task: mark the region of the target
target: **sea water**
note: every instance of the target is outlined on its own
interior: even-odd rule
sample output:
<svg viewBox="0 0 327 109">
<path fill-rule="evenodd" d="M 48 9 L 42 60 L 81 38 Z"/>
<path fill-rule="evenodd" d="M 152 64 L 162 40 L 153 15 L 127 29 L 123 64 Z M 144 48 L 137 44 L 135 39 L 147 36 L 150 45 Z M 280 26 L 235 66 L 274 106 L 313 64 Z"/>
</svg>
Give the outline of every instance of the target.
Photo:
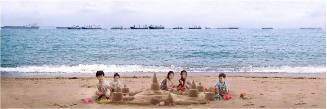
<svg viewBox="0 0 327 109">
<path fill-rule="evenodd" d="M 325 36 L 326 32 L 322 29 L 279 29 L 242 28 L 238 29 L 210 29 L 192 30 L 186 29 L 176 30 L 172 29 L 154 30 L 132 30 L 128 29 L 124 30 L 78 30 L 56 29 L 1 29 L 1 66 L 0 70 L 3 76 L 13 74 L 37 74 L 48 73 L 55 74 L 78 73 L 93 73 L 98 70 L 103 70 L 106 72 L 166 72 L 172 70 L 177 72 L 184 69 L 190 72 L 270 72 L 297 73 L 324 73 L 326 64 L 325 60 L 326 54 Z"/>
</svg>

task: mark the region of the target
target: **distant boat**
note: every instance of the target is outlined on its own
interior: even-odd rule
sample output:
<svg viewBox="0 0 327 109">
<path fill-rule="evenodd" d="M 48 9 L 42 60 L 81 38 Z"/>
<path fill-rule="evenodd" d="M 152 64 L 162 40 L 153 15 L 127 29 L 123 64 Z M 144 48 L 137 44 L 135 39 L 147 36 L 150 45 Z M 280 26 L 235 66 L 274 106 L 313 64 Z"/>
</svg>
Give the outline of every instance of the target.
<svg viewBox="0 0 327 109">
<path fill-rule="evenodd" d="M 145 25 L 141 27 L 140 24 L 137 28 L 134 24 L 134 26 L 130 27 L 130 29 L 148 29 L 148 26 Z"/>
<path fill-rule="evenodd" d="M 70 27 L 66 28 L 68 29 L 82 29 L 82 27 L 78 26 L 72 26 Z"/>
<path fill-rule="evenodd" d="M 70 27 L 56 27 L 56 29 L 68 29 Z"/>
<path fill-rule="evenodd" d="M 218 29 L 240 29 L 237 27 L 228 27 L 226 28 L 215 28 Z"/>
<path fill-rule="evenodd" d="M 39 29 L 39 26 L 35 25 L 28 24 L 30 25 L 22 26 L 4 26 L 0 28 L 2 29 Z"/>
<path fill-rule="evenodd" d="M 263 29 L 274 29 L 272 28 L 268 27 L 270 28 L 260 28 Z"/>
<path fill-rule="evenodd" d="M 111 27 L 111 29 L 123 29 L 123 27 L 121 26 L 119 27 Z"/>
<path fill-rule="evenodd" d="M 75 26 L 69 27 L 66 29 L 102 29 L 100 26 L 90 25 L 86 26 Z"/>
<path fill-rule="evenodd" d="M 308 27 L 304 27 L 306 28 L 299 28 L 302 29 L 322 29 L 320 28 Z"/>
<path fill-rule="evenodd" d="M 164 29 L 164 26 L 160 26 L 162 25 L 158 26 L 151 25 L 150 24 L 149 29 Z"/>
<path fill-rule="evenodd" d="M 171 28 L 174 29 L 183 29 L 183 27 L 173 27 L 175 28 Z"/>
<path fill-rule="evenodd" d="M 199 26 L 195 26 L 194 27 L 190 27 L 187 29 L 203 29 Z"/>
</svg>

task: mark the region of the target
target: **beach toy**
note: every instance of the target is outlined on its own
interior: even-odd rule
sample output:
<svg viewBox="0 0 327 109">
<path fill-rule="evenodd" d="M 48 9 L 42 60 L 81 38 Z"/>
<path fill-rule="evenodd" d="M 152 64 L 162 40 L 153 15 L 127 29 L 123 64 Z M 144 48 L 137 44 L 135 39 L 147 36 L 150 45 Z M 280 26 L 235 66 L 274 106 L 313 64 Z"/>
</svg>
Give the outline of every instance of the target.
<svg viewBox="0 0 327 109">
<path fill-rule="evenodd" d="M 230 95 L 223 95 L 222 99 L 223 97 L 223 100 L 228 100 L 232 98 Z"/>
<path fill-rule="evenodd" d="M 96 103 L 100 104 L 104 104 L 108 103 L 108 99 L 104 98 L 99 98 L 101 99 L 96 100 Z"/>
<path fill-rule="evenodd" d="M 87 104 L 91 104 L 93 102 L 92 99 L 93 98 L 87 98 L 83 99 L 84 103 Z"/>
<path fill-rule="evenodd" d="M 215 100 L 221 101 L 219 100 L 221 100 L 221 96 L 219 94 L 215 96 Z"/>
<path fill-rule="evenodd" d="M 246 96 L 246 93 L 240 93 L 240 97 L 242 98 Z"/>
</svg>

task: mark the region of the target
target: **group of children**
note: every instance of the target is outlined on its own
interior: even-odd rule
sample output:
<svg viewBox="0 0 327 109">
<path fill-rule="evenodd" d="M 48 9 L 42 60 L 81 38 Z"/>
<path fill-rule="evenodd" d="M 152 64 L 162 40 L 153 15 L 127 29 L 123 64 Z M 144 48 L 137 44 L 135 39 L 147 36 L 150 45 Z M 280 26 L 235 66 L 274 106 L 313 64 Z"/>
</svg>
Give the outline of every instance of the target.
<svg viewBox="0 0 327 109">
<path fill-rule="evenodd" d="M 96 78 L 97 78 L 99 82 L 98 81 L 97 87 L 98 91 L 97 89 L 96 94 L 98 97 L 98 99 L 104 96 L 108 99 L 110 98 L 111 93 L 117 90 L 120 90 L 121 86 L 121 84 L 119 80 L 120 76 L 118 73 L 115 73 L 113 79 L 114 77 L 114 80 L 109 82 L 110 81 L 104 80 L 104 76 L 105 76 L 103 71 L 97 71 L 96 74 Z"/>
<path fill-rule="evenodd" d="M 185 92 L 187 92 L 187 90 L 191 88 L 191 82 L 188 78 L 187 80 L 187 71 L 183 70 L 180 73 L 180 79 L 178 80 L 179 84 L 177 85 L 176 86 L 173 80 L 174 78 L 174 73 L 173 71 L 169 71 L 165 79 L 161 82 L 160 87 L 161 90 L 172 91 L 176 91 L 181 94 Z M 110 98 L 111 93 L 117 90 L 120 90 L 121 86 L 121 82 L 119 81 L 120 75 L 117 73 L 114 74 L 114 80 L 109 82 L 109 81 L 104 80 L 104 76 L 105 76 L 103 71 L 97 71 L 96 74 L 96 76 L 99 81 L 99 82 L 97 85 L 98 90 L 96 91 L 96 95 L 100 98 L 104 96 L 108 99 Z M 215 88 L 216 94 L 218 94 L 221 96 L 227 95 L 229 93 L 229 89 L 228 84 L 226 80 L 226 76 L 224 73 L 220 73 L 218 77 L 219 77 L 219 81 L 215 84 Z"/>
<path fill-rule="evenodd" d="M 176 91 L 181 94 L 189 89 L 190 89 L 192 83 L 191 82 L 188 78 L 187 80 L 187 71 L 183 70 L 180 73 L 180 79 L 178 80 L 179 84 L 177 85 L 174 84 L 173 80 L 174 76 L 174 72 L 173 71 L 169 71 L 166 77 L 161 83 L 160 88 L 161 90 L 172 91 Z M 228 82 L 227 84 L 226 78 L 226 74 L 222 73 L 220 73 L 218 77 L 219 77 L 219 81 L 215 84 L 215 90 L 216 94 L 218 94 L 222 96 L 227 95 L 228 95 L 229 91 Z"/>
</svg>

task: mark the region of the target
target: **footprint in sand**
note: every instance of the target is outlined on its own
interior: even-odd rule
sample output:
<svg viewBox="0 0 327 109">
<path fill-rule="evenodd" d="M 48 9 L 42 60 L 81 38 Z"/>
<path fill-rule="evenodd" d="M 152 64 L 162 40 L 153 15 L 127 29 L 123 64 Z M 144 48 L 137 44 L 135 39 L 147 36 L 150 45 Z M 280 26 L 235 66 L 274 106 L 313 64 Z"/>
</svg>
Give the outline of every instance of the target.
<svg viewBox="0 0 327 109">
<path fill-rule="evenodd" d="M 303 102 L 299 102 L 301 103 L 297 103 L 294 105 L 302 105 L 307 104 Z"/>
<path fill-rule="evenodd" d="M 259 108 L 265 108 L 265 106 L 259 106 Z"/>
<path fill-rule="evenodd" d="M 242 106 L 253 106 L 255 104 L 251 103 L 249 104 L 245 104 Z"/>
</svg>

